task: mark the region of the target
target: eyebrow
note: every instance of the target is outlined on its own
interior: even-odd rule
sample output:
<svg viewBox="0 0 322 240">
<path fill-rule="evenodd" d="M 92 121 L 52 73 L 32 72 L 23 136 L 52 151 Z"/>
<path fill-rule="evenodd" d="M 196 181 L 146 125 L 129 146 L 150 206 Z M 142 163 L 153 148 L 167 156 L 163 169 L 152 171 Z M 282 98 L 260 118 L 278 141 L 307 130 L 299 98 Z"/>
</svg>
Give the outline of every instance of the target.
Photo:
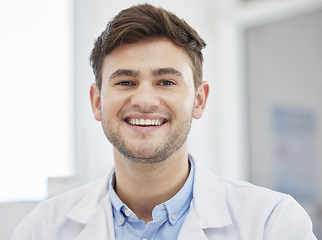
<svg viewBox="0 0 322 240">
<path fill-rule="evenodd" d="M 126 76 L 131 77 L 137 78 L 139 75 L 139 71 L 132 70 L 128 69 L 118 69 L 110 75 L 109 79 L 110 81 L 118 77 Z M 169 67 L 170 68 L 159 68 L 152 71 L 152 76 L 155 77 L 165 75 L 175 75 L 181 77 L 183 77 L 182 73 L 179 71 L 173 68 Z"/>
<path fill-rule="evenodd" d="M 169 67 L 170 68 L 162 68 L 156 69 L 152 71 L 152 75 L 155 77 L 158 76 L 167 75 L 167 74 L 179 76 L 179 77 L 183 77 L 182 73 L 179 71 L 173 68 Z"/>
<path fill-rule="evenodd" d="M 131 77 L 137 77 L 139 76 L 139 72 L 137 71 L 126 69 L 118 69 L 117 71 L 113 72 L 109 78 L 109 80 L 112 80 L 118 77 L 126 76 Z"/>
</svg>

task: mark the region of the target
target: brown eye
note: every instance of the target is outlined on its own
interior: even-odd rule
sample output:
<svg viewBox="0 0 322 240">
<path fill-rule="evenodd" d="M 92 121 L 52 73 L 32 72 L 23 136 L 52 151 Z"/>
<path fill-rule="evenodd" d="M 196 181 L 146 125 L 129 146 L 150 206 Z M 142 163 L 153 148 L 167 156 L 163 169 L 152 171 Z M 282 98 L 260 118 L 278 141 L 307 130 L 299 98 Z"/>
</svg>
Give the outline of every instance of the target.
<svg viewBox="0 0 322 240">
<path fill-rule="evenodd" d="M 131 86 L 135 85 L 133 82 L 129 81 L 123 81 L 119 82 L 115 85 L 126 86 Z"/>
<path fill-rule="evenodd" d="M 158 85 L 164 86 L 168 86 L 176 84 L 172 81 L 168 80 L 163 80 L 159 82 Z"/>
</svg>

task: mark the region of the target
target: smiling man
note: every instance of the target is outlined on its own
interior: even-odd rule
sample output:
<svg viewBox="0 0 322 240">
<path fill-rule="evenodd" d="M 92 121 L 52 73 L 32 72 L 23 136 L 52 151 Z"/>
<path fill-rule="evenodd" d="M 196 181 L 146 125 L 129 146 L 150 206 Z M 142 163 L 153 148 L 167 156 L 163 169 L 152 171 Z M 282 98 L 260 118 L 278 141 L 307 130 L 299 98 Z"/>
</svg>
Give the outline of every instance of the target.
<svg viewBox="0 0 322 240">
<path fill-rule="evenodd" d="M 104 133 L 116 149 L 115 154 L 115 162 L 122 163 L 128 159 L 138 163 L 152 163 L 163 162 L 170 157 L 177 158 L 177 154 L 186 155 L 186 141 L 190 128 L 192 117 L 199 118 L 202 113 L 208 93 L 208 83 L 202 82 L 195 91 L 191 62 L 188 55 L 183 48 L 176 45 L 165 37 L 151 37 L 136 43 L 128 44 L 124 43 L 112 51 L 104 60 L 102 66 L 102 81 L 100 89 L 93 83 L 91 90 L 91 96 L 95 118 L 102 122 Z"/>
<path fill-rule="evenodd" d="M 257 240 L 261 239 L 280 240 L 310 240 L 315 239 L 309 217 L 297 202 L 290 196 L 242 182 L 234 182 L 216 177 L 188 154 L 187 140 L 192 120 L 201 118 L 207 101 L 209 89 L 208 83 L 202 80 L 202 53 L 205 43 L 194 30 L 184 21 L 161 8 L 156 8 L 148 4 L 143 4 L 121 11 L 108 25 L 96 42 L 90 60 L 97 81 L 91 85 L 90 98 L 95 119 L 101 122 L 103 130 L 107 138 L 114 146 L 114 166 L 103 180 L 88 185 L 41 203 L 18 227 L 12 239 L 81 240 L 190 240 L 220 239 L 225 240 Z"/>
</svg>

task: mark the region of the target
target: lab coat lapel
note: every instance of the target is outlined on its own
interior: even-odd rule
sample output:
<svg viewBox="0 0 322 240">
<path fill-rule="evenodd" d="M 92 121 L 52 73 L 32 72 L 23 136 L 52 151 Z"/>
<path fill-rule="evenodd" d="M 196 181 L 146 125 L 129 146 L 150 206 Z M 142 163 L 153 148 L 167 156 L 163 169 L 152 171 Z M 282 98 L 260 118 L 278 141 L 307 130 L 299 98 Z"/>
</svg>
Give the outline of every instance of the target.
<svg viewBox="0 0 322 240">
<path fill-rule="evenodd" d="M 114 228 L 113 221 L 113 216 L 110 202 L 108 193 L 106 196 L 99 206 L 96 211 L 91 218 L 80 235 L 77 238 L 77 240 L 115 240 Z"/>
<path fill-rule="evenodd" d="M 230 225 L 232 222 L 230 218 L 228 209 L 224 198 L 224 194 L 216 176 L 196 161 L 194 161 L 195 169 L 195 173 L 193 193 L 193 199 L 190 206 L 189 212 L 184 222 L 179 235 L 179 240 L 196 239 L 201 240 L 208 239 L 204 231 L 206 229 L 217 228 L 221 228 Z"/>
<path fill-rule="evenodd" d="M 192 205 L 191 204 L 189 211 L 189 212 L 180 231 L 178 238 L 178 240 L 190 240 L 188 239 L 194 240 L 198 239 L 199 240 L 206 240 L 208 239 L 198 221 L 197 216 L 196 218 L 195 213 Z"/>
<path fill-rule="evenodd" d="M 95 188 L 87 194 L 85 198 L 68 213 L 68 218 L 69 218 L 81 224 L 85 225 L 83 231 L 78 235 L 77 240 L 104 240 L 114 240 L 114 230 L 112 208 L 109 195 L 108 188 L 108 182 L 113 171 L 113 167 L 105 177 L 103 181 Z"/>
</svg>

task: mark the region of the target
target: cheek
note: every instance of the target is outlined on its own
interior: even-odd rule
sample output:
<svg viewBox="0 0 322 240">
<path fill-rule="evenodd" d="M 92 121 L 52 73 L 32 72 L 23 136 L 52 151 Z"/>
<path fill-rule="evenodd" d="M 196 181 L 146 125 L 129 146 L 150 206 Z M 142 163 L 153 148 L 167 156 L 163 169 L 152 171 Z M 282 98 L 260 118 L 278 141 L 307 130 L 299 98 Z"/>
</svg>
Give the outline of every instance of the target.
<svg viewBox="0 0 322 240">
<path fill-rule="evenodd" d="M 124 105 L 126 100 L 120 95 L 107 92 L 106 92 L 101 102 L 101 108 L 103 116 L 107 117 L 108 116 L 116 117 Z"/>
<path fill-rule="evenodd" d="M 193 111 L 194 105 L 194 94 L 188 93 L 184 93 L 186 94 L 172 94 L 171 97 L 167 98 L 166 105 L 167 103 L 168 108 L 170 108 L 176 118 L 180 118 L 185 117 L 183 118 L 189 117 L 191 116 Z"/>
</svg>

